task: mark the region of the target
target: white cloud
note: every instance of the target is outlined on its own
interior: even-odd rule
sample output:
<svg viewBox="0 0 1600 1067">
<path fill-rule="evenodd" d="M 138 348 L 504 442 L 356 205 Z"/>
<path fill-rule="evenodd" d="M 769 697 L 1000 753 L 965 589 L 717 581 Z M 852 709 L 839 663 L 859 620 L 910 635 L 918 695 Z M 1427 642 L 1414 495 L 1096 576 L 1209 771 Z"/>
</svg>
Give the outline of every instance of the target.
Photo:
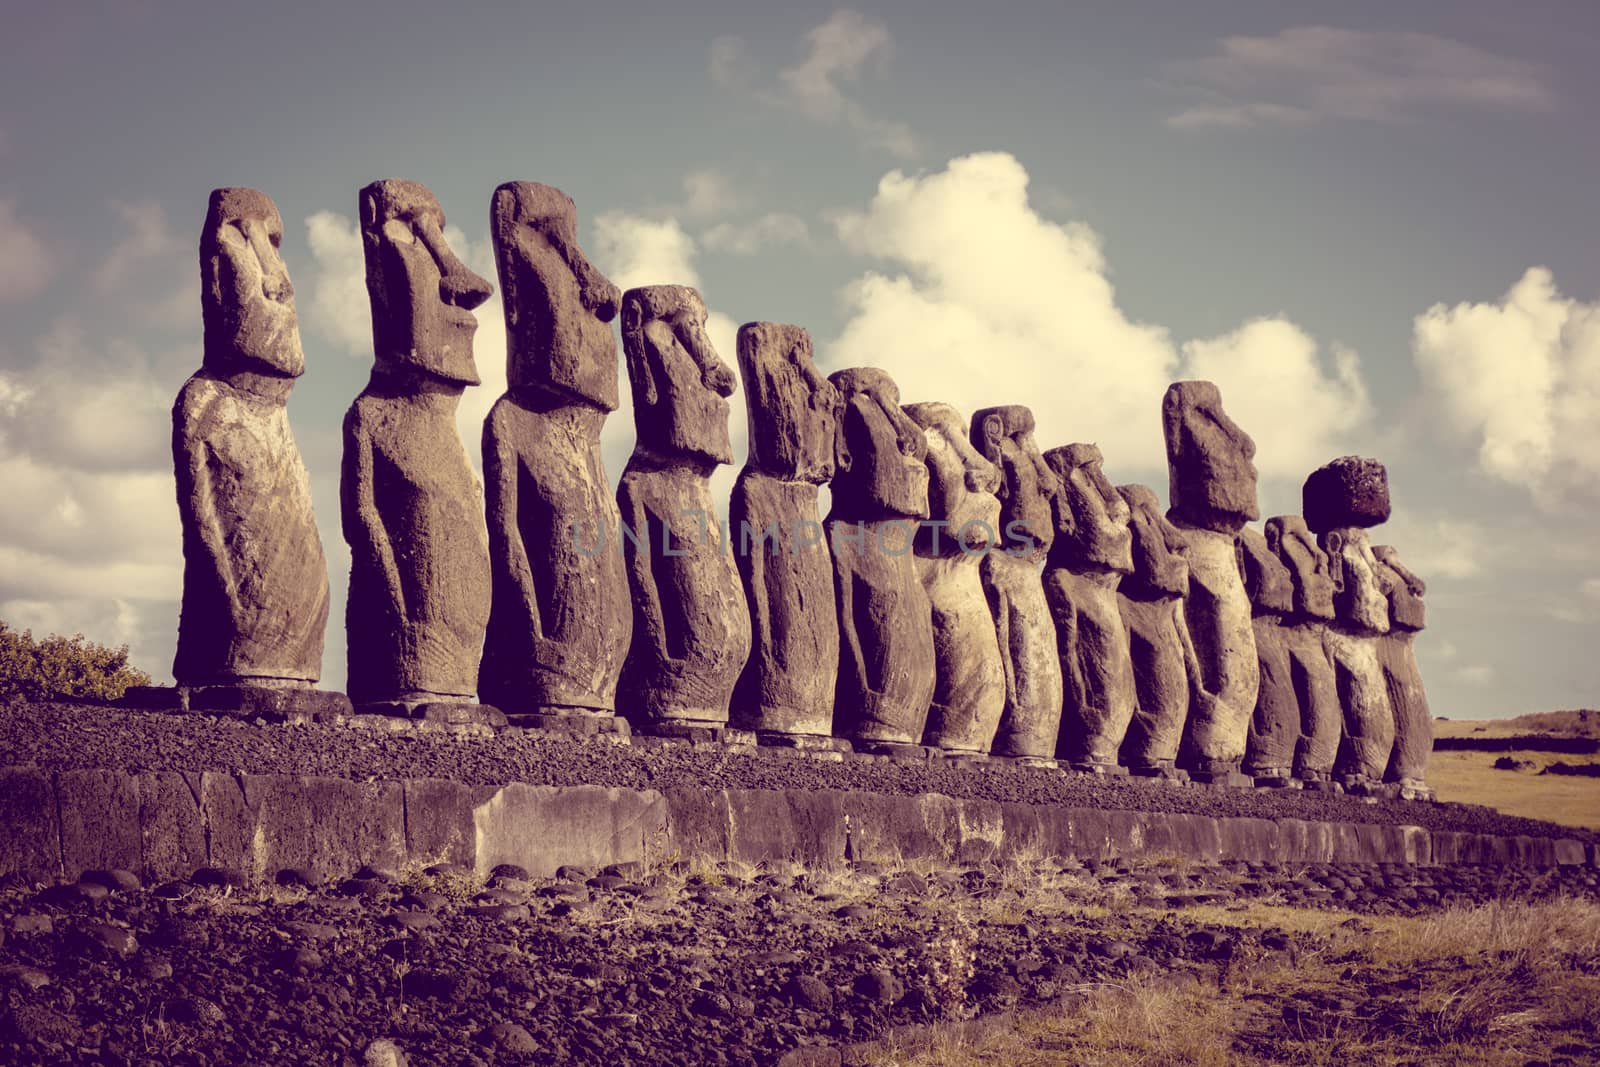
<svg viewBox="0 0 1600 1067">
<path fill-rule="evenodd" d="M 752 255 L 768 247 L 790 245 L 804 246 L 810 243 L 810 232 L 804 220 L 792 214 L 774 211 L 744 223 L 722 222 L 701 233 L 701 241 L 707 249 L 738 255 Z"/>
<path fill-rule="evenodd" d="M 728 89 L 739 89 L 747 86 L 756 73 L 747 51 L 746 42 L 738 35 L 724 34 L 713 39 L 709 48 L 708 73 L 716 83 Z"/>
<path fill-rule="evenodd" d="M 102 293 L 114 293 L 126 286 L 140 267 L 152 261 L 174 256 L 181 252 L 182 245 L 168 227 L 163 209 L 152 200 L 134 203 L 114 200 L 110 203 L 128 233 L 108 250 L 100 260 L 91 277 L 95 289 Z"/>
<path fill-rule="evenodd" d="M 1439 579 L 1466 579 L 1485 574 L 1487 560 L 1505 558 L 1503 549 L 1493 543 L 1484 527 L 1474 521 L 1453 517 L 1433 515 L 1419 515 L 1397 507 L 1386 524 L 1373 530 L 1371 539 L 1376 543 L 1393 545 L 1408 568 L 1428 583 Z"/>
<path fill-rule="evenodd" d="M 309 287 L 310 299 L 297 302 L 306 324 L 352 357 L 371 359 L 373 350 L 369 297 L 365 283 L 364 253 L 360 233 L 354 221 L 333 211 L 320 211 L 306 219 L 309 243 L 316 267 Z"/>
<path fill-rule="evenodd" d="M 1550 109 L 1555 103 L 1546 72 L 1539 65 L 1498 55 L 1477 46 L 1435 34 L 1397 31 L 1356 31 L 1325 26 L 1302 26 L 1286 29 L 1273 36 L 1233 36 L 1222 39 L 1217 52 L 1203 59 L 1176 65 L 1173 72 L 1188 89 L 1208 99 L 1168 118 L 1168 124 L 1178 128 L 1237 128 L 1261 125 L 1298 125 L 1327 117 L 1379 121 L 1408 118 L 1430 104 L 1524 112 Z"/>
<path fill-rule="evenodd" d="M 1455 675 L 1458 680 L 1470 685 L 1483 686 L 1492 682 L 1495 676 L 1495 669 L 1488 665 L 1480 664 L 1461 667 L 1455 671 Z"/>
<path fill-rule="evenodd" d="M 57 249 L 46 240 L 35 227 L 20 216 L 14 199 L 0 199 L 0 302 L 20 302 L 31 298 L 44 290 L 57 274 L 62 258 Z"/>
<path fill-rule="evenodd" d="M 1458 436 L 1477 442 L 1479 467 L 1490 476 L 1511 484 L 1527 486 L 1542 505 L 1557 509 L 1568 492 L 1600 493 L 1600 438 L 1593 430 L 1600 422 L 1600 303 L 1584 303 L 1561 296 L 1547 267 L 1531 267 L 1499 302 L 1434 306 L 1414 320 L 1413 354 L 1427 392 Z"/>
<path fill-rule="evenodd" d="M 655 219 L 618 211 L 607 211 L 595 218 L 595 261 L 618 287 L 624 290 L 647 285 L 674 284 L 698 287 L 701 281 L 692 261 L 697 251 L 696 243 L 675 218 Z"/>
<path fill-rule="evenodd" d="M 742 207 L 745 200 L 728 175 L 710 168 L 692 171 L 684 177 L 682 184 L 684 192 L 683 213 L 691 219 L 708 219 L 728 214 Z"/>
</svg>

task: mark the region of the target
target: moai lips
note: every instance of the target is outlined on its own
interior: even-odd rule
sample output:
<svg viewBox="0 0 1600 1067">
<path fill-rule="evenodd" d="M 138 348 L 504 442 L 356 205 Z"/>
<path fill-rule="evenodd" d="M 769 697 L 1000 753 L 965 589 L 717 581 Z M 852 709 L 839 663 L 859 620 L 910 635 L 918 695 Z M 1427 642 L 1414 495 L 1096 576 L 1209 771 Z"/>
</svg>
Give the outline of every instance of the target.
<svg viewBox="0 0 1600 1067">
<path fill-rule="evenodd" d="M 1118 607 L 1128 633 L 1137 705 L 1121 749 L 1121 761 L 1134 773 L 1148 776 L 1173 773 L 1189 708 L 1189 664 L 1193 658 L 1182 607 L 1189 582 L 1182 535 L 1163 515 L 1155 491 L 1144 485 L 1123 485 L 1117 491 L 1128 505 L 1133 569 L 1118 585 Z"/>
<path fill-rule="evenodd" d="M 1289 570 L 1293 587 L 1292 610 L 1283 620 L 1281 632 L 1287 643 L 1290 669 L 1300 717 L 1299 737 L 1294 758 L 1294 776 L 1309 783 L 1329 781 L 1334 766 L 1342 730 L 1342 714 L 1334 671 L 1326 644 L 1327 622 L 1335 617 L 1329 559 L 1308 529 L 1302 516 L 1289 515 L 1270 518 L 1265 525 L 1266 542 Z"/>
<path fill-rule="evenodd" d="M 1300 712 L 1294 682 L 1285 617 L 1293 610 L 1294 586 L 1292 575 L 1273 548 L 1267 535 L 1247 525 L 1239 531 L 1238 544 L 1245 585 L 1251 601 L 1256 650 L 1260 669 L 1260 685 L 1248 737 L 1243 773 L 1282 785 L 1292 777 L 1294 757 L 1301 734 Z"/>
<path fill-rule="evenodd" d="M 1432 745 L 1432 719 L 1414 652 L 1414 635 L 1425 627 L 1424 597 L 1426 585 L 1402 563 L 1395 548 L 1386 545 L 1373 547 L 1380 585 L 1387 597 L 1390 610 L 1390 631 L 1379 639 L 1379 656 L 1395 721 L 1395 742 L 1384 780 L 1398 784 L 1405 799 L 1431 799 L 1432 791 L 1425 783 L 1426 768 Z"/>
</svg>

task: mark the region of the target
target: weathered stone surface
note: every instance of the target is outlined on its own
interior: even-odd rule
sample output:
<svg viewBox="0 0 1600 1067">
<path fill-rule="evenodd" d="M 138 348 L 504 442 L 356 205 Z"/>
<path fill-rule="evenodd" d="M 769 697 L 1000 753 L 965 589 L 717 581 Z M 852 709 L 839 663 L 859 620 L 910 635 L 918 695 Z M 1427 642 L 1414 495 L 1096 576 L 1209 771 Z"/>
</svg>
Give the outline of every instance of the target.
<svg viewBox="0 0 1600 1067">
<path fill-rule="evenodd" d="M 1302 510 L 1309 529 L 1320 534 L 1343 527 L 1369 528 L 1387 522 L 1391 511 L 1386 469 L 1378 460 L 1357 456 L 1344 456 L 1330 462 L 1312 473 L 1302 486 Z"/>
<path fill-rule="evenodd" d="M 918 521 L 927 517 L 926 435 L 900 410 L 898 388 L 885 372 L 871 367 L 838 371 L 828 379 L 839 390 L 843 404 L 836 439 L 836 465 L 827 531 L 833 561 L 841 646 L 840 668 L 835 700 L 835 733 L 861 741 L 918 744 L 923 735 L 936 682 L 931 605 L 918 575 L 913 542 Z"/>
<path fill-rule="evenodd" d="M 1094 770 L 1117 766 L 1121 746 L 1138 704 L 1129 639 L 1119 608 L 1117 589 L 1123 577 L 1133 571 L 1130 507 L 1103 474 L 1103 455 L 1093 444 L 1072 444 L 1043 453 L 1059 487 L 1053 502 L 1055 534 L 1042 577 L 1054 620 L 1064 680 L 1064 709 L 1056 754 L 1077 768 Z"/>
<path fill-rule="evenodd" d="M 404 817 L 404 845 L 408 862 L 451 863 L 470 868 L 476 863 L 476 827 L 474 813 L 478 790 L 458 782 L 440 779 L 408 779 L 401 782 Z"/>
<path fill-rule="evenodd" d="M 610 322 L 619 311 L 620 291 L 586 259 L 576 241 L 576 205 L 560 190 L 530 181 L 501 184 L 491 202 L 491 227 L 506 319 L 508 388 L 485 420 L 482 443 L 493 595 L 478 682 L 479 698 L 515 714 L 559 711 L 612 712 L 633 623 L 633 610 L 620 541 L 620 515 L 603 465 L 600 437 L 608 413 L 618 405 L 617 348 Z"/>
<path fill-rule="evenodd" d="M 634 625 L 622 683 L 629 718 L 642 730 L 655 721 L 727 723 L 732 693 L 751 649 L 751 621 L 739 575 L 709 492 L 709 477 L 716 466 L 731 462 L 727 399 L 736 387 L 731 369 L 720 360 L 704 330 L 706 311 L 698 292 L 685 286 L 649 286 L 624 293 L 622 333 L 634 403 L 638 439 L 618 487 L 618 502 L 626 531 L 623 547 L 633 600 Z"/>
<path fill-rule="evenodd" d="M 1301 718 L 1289 647 L 1288 618 L 1294 604 L 1294 581 L 1289 569 L 1270 544 L 1268 536 L 1248 525 L 1239 531 L 1238 542 L 1246 589 L 1252 603 L 1252 622 L 1260 671 L 1258 696 L 1249 731 L 1243 772 L 1258 779 L 1286 779 L 1292 776 L 1296 750 L 1301 738 Z"/>
<path fill-rule="evenodd" d="M 208 864 L 205 830 L 198 797 L 199 776 L 171 771 L 148 771 L 136 776 L 139 805 L 137 818 L 141 837 L 142 872 L 149 882 L 159 882 L 183 877 Z"/>
<path fill-rule="evenodd" d="M 29 767 L 0 767 L 0 876 L 14 873 L 42 881 L 63 877 L 61 823 L 56 790 L 50 772 Z"/>
<path fill-rule="evenodd" d="M 1379 581 L 1389 603 L 1390 632 L 1379 639 L 1379 655 L 1395 720 L 1395 743 L 1384 781 L 1399 783 L 1407 796 L 1425 796 L 1431 793 L 1425 783 L 1426 768 L 1432 745 L 1432 720 L 1413 647 L 1415 636 L 1425 626 L 1424 582 L 1403 565 L 1395 548 L 1387 546 L 1373 546 Z"/>
<path fill-rule="evenodd" d="M 1175 766 L 1189 705 L 1188 663 L 1193 659 L 1181 602 L 1188 587 L 1188 569 L 1182 536 L 1162 514 L 1155 491 L 1144 485 L 1123 485 L 1117 491 L 1128 505 L 1133 569 L 1118 585 L 1118 606 L 1128 637 L 1137 704 L 1120 752 L 1120 762 L 1136 773 L 1168 772 Z"/>
<path fill-rule="evenodd" d="M 283 222 L 269 197 L 251 188 L 214 189 L 200 245 L 204 345 L 203 366 L 182 388 L 173 407 L 173 448 L 185 564 L 175 675 L 180 684 L 213 684 L 259 679 L 285 680 L 307 685 L 319 677 L 329 598 L 325 559 L 313 514 L 308 475 L 289 426 L 286 405 L 293 381 L 305 370 L 290 282 L 279 252 Z"/>
<path fill-rule="evenodd" d="M 1294 758 L 1294 776 L 1307 781 L 1326 781 L 1334 768 L 1342 729 L 1342 717 L 1337 686 L 1325 639 L 1326 623 L 1334 617 L 1333 585 L 1328 558 L 1300 516 L 1289 515 L 1270 518 L 1264 526 L 1268 544 L 1289 569 L 1293 586 L 1293 610 L 1284 617 L 1282 631 L 1287 647 L 1292 682 L 1300 716 L 1300 734 Z"/>
<path fill-rule="evenodd" d="M 1376 562 L 1365 529 L 1351 526 L 1324 532 L 1319 541 L 1329 557 L 1335 588 L 1336 618 L 1328 627 L 1325 639 L 1335 670 L 1336 685 L 1344 717 L 1344 734 L 1335 770 L 1351 786 L 1362 787 L 1382 782 L 1392 752 L 1395 730 L 1394 717 L 1378 652 L 1379 639 L 1390 630 L 1388 602 L 1379 583 Z"/>
<path fill-rule="evenodd" d="M 341 693 L 292 687 L 274 687 L 243 685 L 216 685 L 192 688 L 187 692 L 186 705 L 188 710 L 249 720 L 261 718 L 271 722 L 297 722 L 330 721 L 353 714 L 351 702 Z"/>
<path fill-rule="evenodd" d="M 64 770 L 56 776 L 55 789 L 60 811 L 61 850 L 63 868 L 73 877 L 86 870 L 120 868 L 138 871 L 143 869 L 142 838 L 139 822 L 140 799 L 138 778 L 119 771 L 95 769 Z"/>
<path fill-rule="evenodd" d="M 430 192 L 416 182 L 390 180 L 367 185 L 359 198 L 376 348 L 371 380 L 345 415 L 341 491 L 343 531 L 353 557 L 346 618 L 349 694 L 358 703 L 438 697 L 470 698 L 475 692 L 491 592 L 487 539 L 483 521 L 482 490 L 455 429 L 455 412 L 465 386 L 479 384 L 471 349 L 477 322 L 471 311 L 491 294 L 493 287 L 462 264 L 443 241 L 444 214 Z"/>
<path fill-rule="evenodd" d="M 1000 470 L 1001 543 L 983 559 L 981 574 L 997 633 L 1006 679 L 1006 705 L 992 750 L 995 755 L 1043 759 L 1054 758 L 1059 734 L 1064 696 L 1062 668 L 1050 606 L 1044 592 L 1041 569 L 1055 534 L 1052 501 L 1058 486 L 1034 439 L 1035 419 L 1026 406 L 1012 405 L 978 410 L 971 421 L 971 440 L 976 450 Z"/>
<path fill-rule="evenodd" d="M 475 835 L 476 870 L 483 875 L 506 863 L 518 865 L 534 878 L 551 878 L 563 864 L 596 870 L 610 864 L 636 862 L 663 855 L 669 846 L 667 810 L 662 795 L 654 790 L 637 791 L 595 786 L 552 787 L 513 783 L 496 790 L 479 790 L 472 812 Z"/>
<path fill-rule="evenodd" d="M 240 775 L 244 809 L 239 827 L 248 834 L 249 847 L 239 868 L 252 883 L 263 884 L 283 868 L 300 868 L 313 872 L 320 882 L 342 876 L 363 865 L 386 870 L 398 869 L 406 863 L 405 800 L 401 781 L 358 782 L 324 777 L 273 775 Z M 222 866 L 213 853 L 212 864 Z"/>
<path fill-rule="evenodd" d="M 1181 524 L 1230 534 L 1259 517 L 1256 493 L 1257 473 L 1252 461 L 1256 448 L 1251 438 L 1224 413 L 1219 389 L 1209 381 L 1179 381 L 1169 387 L 1163 401 L 1163 423 L 1169 471 L 1169 517 Z"/>
<path fill-rule="evenodd" d="M 819 486 L 834 476 L 834 442 L 841 403 L 838 390 L 814 367 L 809 333 L 797 326 L 752 321 L 739 328 L 738 359 L 747 399 L 749 458 L 731 493 L 729 524 L 737 565 L 751 614 L 753 648 L 733 694 L 731 720 L 735 726 L 777 734 L 824 735 L 831 733 L 840 651 L 833 567 L 818 509 Z"/>
<path fill-rule="evenodd" d="M 967 422 L 955 408 L 942 402 L 907 405 L 903 411 L 926 433 L 927 451 L 929 521 L 919 529 L 915 546 L 917 568 L 932 609 L 936 683 L 923 743 L 949 751 L 989 752 L 1005 706 L 1005 670 L 980 572 L 982 560 L 998 542 L 1001 506 L 995 494 L 1001 477 L 997 468 L 974 450 L 968 440 Z"/>
</svg>

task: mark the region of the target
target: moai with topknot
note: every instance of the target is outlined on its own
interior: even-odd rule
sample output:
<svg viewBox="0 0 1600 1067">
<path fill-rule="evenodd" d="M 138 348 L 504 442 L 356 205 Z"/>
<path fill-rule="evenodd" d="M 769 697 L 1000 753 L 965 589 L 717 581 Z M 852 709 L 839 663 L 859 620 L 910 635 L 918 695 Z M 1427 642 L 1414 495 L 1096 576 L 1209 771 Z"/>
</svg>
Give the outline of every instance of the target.
<svg viewBox="0 0 1600 1067">
<path fill-rule="evenodd" d="M 1181 533 L 1164 517 L 1155 491 L 1145 485 L 1123 485 L 1117 491 L 1128 505 L 1133 569 L 1118 585 L 1118 607 L 1128 634 L 1137 705 L 1120 751 L 1120 760 L 1134 775 L 1186 779 L 1187 773 L 1175 768 L 1189 708 L 1189 665 L 1195 660 L 1183 612 L 1183 599 L 1188 589 L 1188 570 Z"/>
<path fill-rule="evenodd" d="M 717 466 L 733 462 L 728 425 L 735 375 L 716 353 L 705 331 L 706 309 L 698 291 L 683 285 L 656 285 L 627 290 L 622 299 L 622 337 L 632 391 L 637 437 L 617 491 L 624 536 L 623 548 L 633 599 L 634 625 L 620 688 L 634 726 L 654 734 L 697 737 L 699 731 L 727 726 L 731 697 L 751 650 L 751 620 L 740 577 L 709 492 L 709 478 Z"/>
<path fill-rule="evenodd" d="M 1269 541 L 1269 535 L 1245 525 L 1238 534 L 1239 559 L 1252 608 L 1252 620 L 1260 677 L 1257 701 L 1250 723 L 1243 773 L 1254 778 L 1257 785 L 1284 786 L 1299 785 L 1293 776 L 1294 759 L 1301 734 L 1301 722 L 1292 669 L 1286 618 L 1293 610 L 1294 578 Z"/>
<path fill-rule="evenodd" d="M 1287 515 L 1270 518 L 1264 527 L 1267 543 L 1289 569 L 1293 586 L 1293 610 L 1283 618 L 1281 634 L 1286 643 L 1292 682 L 1300 718 L 1299 735 L 1294 758 L 1294 773 L 1307 789 L 1329 789 L 1343 727 L 1337 684 L 1325 640 L 1328 625 L 1335 615 L 1329 559 L 1300 515 Z"/>
<path fill-rule="evenodd" d="M 1390 631 L 1378 640 L 1379 655 L 1395 720 L 1395 743 L 1384 781 L 1398 786 L 1403 799 L 1433 799 L 1433 791 L 1425 782 L 1426 769 L 1432 746 L 1432 720 L 1413 646 L 1416 634 L 1425 628 L 1425 583 L 1401 562 L 1396 548 L 1382 544 L 1372 549 L 1378 564 L 1379 583 L 1389 601 Z"/>
</svg>

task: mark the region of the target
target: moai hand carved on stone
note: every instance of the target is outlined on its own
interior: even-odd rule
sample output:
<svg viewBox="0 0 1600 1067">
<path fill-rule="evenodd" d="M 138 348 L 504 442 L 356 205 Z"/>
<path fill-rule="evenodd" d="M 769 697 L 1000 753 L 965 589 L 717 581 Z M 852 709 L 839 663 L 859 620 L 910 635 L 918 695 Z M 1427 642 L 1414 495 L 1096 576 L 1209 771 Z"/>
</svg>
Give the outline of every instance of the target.
<svg viewBox="0 0 1600 1067">
<path fill-rule="evenodd" d="M 617 347 L 610 321 L 617 315 L 621 292 L 586 258 L 576 242 L 576 205 L 560 190 L 528 181 L 502 184 L 492 197 L 490 219 L 506 321 L 508 389 L 485 420 L 482 442 L 493 593 L 479 681 L 480 697 L 510 713 L 611 713 L 633 623 L 633 609 L 620 541 L 620 517 L 603 464 L 599 439 L 607 416 L 618 404 Z"/>
<path fill-rule="evenodd" d="M 1000 522 L 999 470 L 975 451 L 968 440 L 968 423 L 955 408 L 942 402 L 906 405 L 903 411 L 926 433 L 929 521 L 919 528 L 915 547 L 917 568 L 931 604 L 937 681 L 924 739 L 926 744 L 952 752 L 987 753 L 993 743 L 1005 705 L 1005 671 L 980 572 L 983 558 L 998 543 Z"/>
<path fill-rule="evenodd" d="M 1055 758 L 1063 706 L 1063 679 L 1053 617 L 1044 591 L 1041 568 L 1054 537 L 1052 502 L 1057 482 L 1034 441 L 1035 422 L 1031 410 L 1021 404 L 981 409 L 972 416 L 971 439 L 975 449 L 1001 471 L 999 497 L 1002 503 L 1000 544 L 984 557 L 981 573 L 995 623 L 1006 679 L 1006 706 L 992 750 L 992 754 L 1049 762 Z"/>
<path fill-rule="evenodd" d="M 1243 757 L 1260 680 L 1249 597 L 1244 587 L 1234 542 L 1240 527 L 1258 517 L 1253 440 L 1224 413 L 1219 389 L 1208 381 L 1184 381 L 1171 384 L 1163 400 L 1163 424 L 1169 471 L 1169 518 L 1183 534 L 1190 574 L 1184 610 L 1195 658 L 1190 663 L 1191 704 L 1180 761 L 1196 777 L 1213 778 L 1236 774 Z"/>
<path fill-rule="evenodd" d="M 623 547 L 633 598 L 634 620 L 632 639 L 623 673 L 622 690 L 634 725 L 659 732 L 678 727 L 721 726 L 728 722 L 731 696 L 751 650 L 751 619 L 737 568 L 710 496 L 709 478 L 715 467 L 733 461 L 727 425 L 735 382 L 732 370 L 718 357 L 705 331 L 706 310 L 698 292 L 686 286 L 662 285 L 632 289 L 623 294 L 622 333 L 634 403 L 637 440 L 617 490 L 625 537 Z"/>
<path fill-rule="evenodd" d="M 1194 658 L 1183 613 L 1183 598 L 1189 588 L 1183 537 L 1162 514 L 1156 492 L 1144 485 L 1123 485 L 1117 489 L 1130 508 L 1133 572 L 1118 585 L 1119 609 L 1128 634 L 1138 704 L 1121 749 L 1121 760 L 1134 775 L 1173 776 L 1189 707 L 1189 664 Z"/>
<path fill-rule="evenodd" d="M 1292 683 L 1300 716 L 1299 738 L 1294 757 L 1294 775 L 1307 783 L 1327 783 L 1331 778 L 1342 732 L 1342 714 L 1333 667 L 1326 644 L 1327 623 L 1334 618 L 1333 587 L 1329 561 L 1300 515 L 1286 515 L 1268 519 L 1265 528 L 1267 543 L 1290 570 L 1293 586 L 1293 611 L 1283 619 L 1282 633 L 1287 643 Z"/>
<path fill-rule="evenodd" d="M 833 568 L 818 509 L 819 486 L 833 478 L 835 437 L 841 402 L 838 390 L 813 366 L 811 336 L 799 326 L 754 321 L 740 326 L 737 357 L 744 386 L 749 428 L 749 457 L 731 492 L 729 523 L 739 571 L 751 614 L 754 647 L 734 691 L 731 720 L 734 726 L 790 739 L 827 737 L 832 731 L 840 648 Z"/>
<path fill-rule="evenodd" d="M 1300 712 L 1294 685 L 1286 618 L 1293 609 L 1294 587 L 1292 575 L 1273 547 L 1269 536 L 1247 525 L 1239 531 L 1238 544 L 1246 589 L 1252 603 L 1254 636 L 1260 671 L 1258 698 L 1251 721 L 1243 770 L 1260 784 L 1287 785 L 1292 778 L 1296 750 L 1301 734 Z"/>
<path fill-rule="evenodd" d="M 1416 634 L 1425 627 L 1424 582 L 1403 565 L 1394 547 L 1380 544 L 1372 549 L 1378 564 L 1379 582 L 1387 597 L 1390 611 L 1390 631 L 1379 640 L 1379 655 L 1395 720 L 1395 743 L 1384 781 L 1398 784 L 1405 799 L 1432 799 L 1433 790 L 1425 784 L 1426 769 L 1432 746 L 1432 720 L 1413 646 Z"/>
<path fill-rule="evenodd" d="M 1103 456 L 1096 445 L 1079 443 L 1053 449 L 1043 454 L 1059 485 L 1054 501 L 1055 534 L 1043 575 L 1044 589 L 1054 617 L 1066 693 L 1057 754 L 1076 769 L 1102 773 L 1116 770 L 1121 746 L 1138 704 L 1129 640 L 1116 599 L 1118 585 L 1133 569 L 1129 506 L 1103 474 Z"/>
<path fill-rule="evenodd" d="M 471 349 L 477 323 L 472 313 L 493 291 L 491 284 L 463 265 L 443 240 L 444 215 L 432 193 L 417 182 L 388 179 L 362 188 L 359 201 L 375 346 L 375 363 L 370 381 L 345 415 L 341 494 L 343 530 L 353 556 L 346 622 L 350 696 L 358 702 L 405 705 L 470 700 L 476 689 L 480 656 L 489 612 L 491 582 L 481 489 L 455 428 L 455 413 L 465 387 L 480 384 Z"/>
<path fill-rule="evenodd" d="M 286 410 L 288 396 L 304 365 L 290 280 L 278 252 L 283 227 L 276 206 L 265 194 L 245 187 L 213 190 L 200 246 L 204 344 L 203 367 L 183 385 L 173 409 L 173 446 L 185 561 L 182 605 L 174 673 L 179 686 L 236 685 L 307 688 L 319 678 L 329 597 L 325 558 L 313 515 L 308 475 L 292 434 Z"/>
<path fill-rule="evenodd" d="M 829 376 L 844 401 L 836 437 L 836 465 L 827 531 L 833 558 L 841 647 L 840 669 L 836 695 L 835 730 L 861 747 L 919 744 L 923 736 L 936 682 L 931 605 L 918 575 L 913 543 L 918 521 L 927 517 L 928 473 L 924 460 L 927 448 L 924 432 L 901 410 L 895 382 L 878 368 L 852 368 Z"/>
<path fill-rule="evenodd" d="M 1344 717 L 1344 734 L 1335 771 L 1349 790 L 1364 791 L 1380 784 L 1390 761 L 1394 739 L 1394 717 L 1379 656 L 1379 640 L 1390 628 L 1389 604 L 1379 581 L 1378 568 L 1365 527 L 1383 522 L 1389 513 L 1386 473 L 1378 461 L 1349 455 L 1333 461 L 1309 476 L 1303 488 L 1303 512 L 1330 560 L 1336 616 L 1325 634 Z"/>
</svg>

